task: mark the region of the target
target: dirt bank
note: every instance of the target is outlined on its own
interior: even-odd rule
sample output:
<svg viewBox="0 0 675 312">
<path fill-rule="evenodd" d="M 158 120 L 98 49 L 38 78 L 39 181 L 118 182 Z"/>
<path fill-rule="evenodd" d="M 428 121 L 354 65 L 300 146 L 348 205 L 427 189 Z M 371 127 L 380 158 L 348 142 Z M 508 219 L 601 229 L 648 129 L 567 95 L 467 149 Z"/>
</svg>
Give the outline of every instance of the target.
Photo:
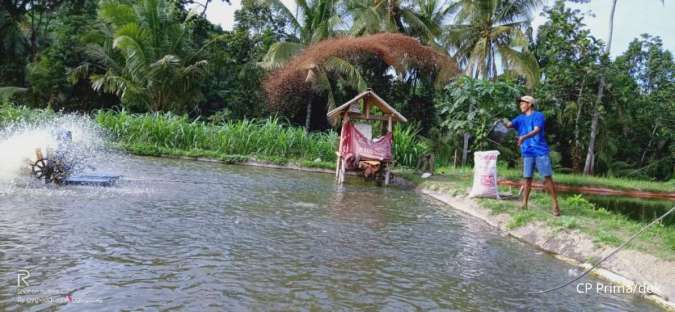
<svg viewBox="0 0 675 312">
<path fill-rule="evenodd" d="M 599 259 L 614 249 L 603 247 L 597 248 L 591 239 L 578 231 L 568 230 L 563 230 L 555 232 L 548 226 L 541 222 L 534 222 L 520 228 L 510 229 L 506 226 L 512 220 L 508 214 L 492 214 L 490 210 L 480 206 L 473 200 L 464 196 L 454 196 L 421 187 L 417 191 L 431 196 L 447 204 L 456 209 L 480 219 L 512 236 L 553 254 L 558 258 L 569 263 L 586 268 L 590 267 L 589 259 Z M 601 264 L 600 268 L 592 273 L 616 284 L 628 286 L 641 285 L 646 285 L 655 293 L 645 296 L 666 308 L 675 312 L 675 263 L 660 259 L 654 256 L 633 250 L 622 250 Z M 566 281 L 551 281 L 551 288 L 555 285 Z"/>
</svg>

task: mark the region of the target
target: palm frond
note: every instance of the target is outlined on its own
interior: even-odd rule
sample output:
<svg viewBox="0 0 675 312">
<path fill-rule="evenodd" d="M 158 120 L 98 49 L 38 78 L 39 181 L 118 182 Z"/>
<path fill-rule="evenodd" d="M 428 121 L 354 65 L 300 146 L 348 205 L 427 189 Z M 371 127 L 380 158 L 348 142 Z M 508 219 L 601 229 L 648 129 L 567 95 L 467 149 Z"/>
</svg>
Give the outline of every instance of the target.
<svg viewBox="0 0 675 312">
<path fill-rule="evenodd" d="M 336 57 L 330 57 L 323 65 L 324 70 L 338 73 L 341 75 L 345 82 L 349 84 L 360 92 L 367 90 L 367 83 L 366 83 L 357 67 L 342 58 Z"/>
<path fill-rule="evenodd" d="M 278 0 L 264 0 L 271 8 L 280 13 L 291 22 L 291 26 L 296 30 L 300 30 L 302 28 L 301 25 L 294 14 L 290 10 L 282 1 Z M 308 8 L 307 7 L 306 3 L 300 0 L 296 0 L 296 4 L 304 9 Z"/>
<path fill-rule="evenodd" d="M 288 62 L 291 58 L 299 53 L 304 47 L 302 44 L 294 42 L 283 41 L 272 44 L 264 57 L 262 62 L 258 63 L 260 67 L 270 70 L 279 68 Z"/>
<path fill-rule="evenodd" d="M 537 85 L 540 77 L 540 70 L 536 59 L 533 54 L 525 52 L 520 52 L 508 47 L 500 47 L 499 50 L 504 62 L 507 64 L 507 68 L 519 74 L 525 78 L 527 82 L 527 87 L 530 89 Z"/>
<path fill-rule="evenodd" d="M 103 20 L 107 22 L 115 25 L 120 26 L 132 23 L 137 23 L 138 20 L 133 7 L 129 5 L 123 4 L 116 1 L 102 1 L 99 8 L 98 14 Z"/>
<path fill-rule="evenodd" d="M 11 86 L 6 86 L 4 87 L 0 87 L 0 103 L 6 102 L 13 97 L 18 94 L 26 93 L 29 90 L 26 88 Z"/>
<path fill-rule="evenodd" d="M 113 42 L 113 47 L 119 49 L 124 54 L 126 62 L 125 68 L 134 79 L 134 80 L 143 79 L 142 74 L 148 61 L 145 56 L 144 51 L 140 44 L 135 40 L 128 36 L 117 36 Z"/>
</svg>

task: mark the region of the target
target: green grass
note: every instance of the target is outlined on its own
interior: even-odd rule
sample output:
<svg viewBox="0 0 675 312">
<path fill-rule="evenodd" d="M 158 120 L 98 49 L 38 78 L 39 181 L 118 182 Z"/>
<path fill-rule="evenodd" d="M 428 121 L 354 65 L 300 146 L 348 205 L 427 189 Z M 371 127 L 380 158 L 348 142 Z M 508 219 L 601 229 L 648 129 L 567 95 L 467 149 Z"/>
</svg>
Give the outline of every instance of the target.
<svg viewBox="0 0 675 312">
<path fill-rule="evenodd" d="M 520 210 L 516 212 L 511 215 L 512 217 L 511 221 L 507 224 L 507 228 L 511 229 L 518 228 L 524 226 L 534 220 L 539 216 L 536 211 L 528 210 Z"/>
<path fill-rule="evenodd" d="M 648 223 L 632 220 L 621 214 L 613 212 L 592 203 L 580 196 L 568 196 L 559 199 L 562 214 L 571 218 L 575 224 L 575 228 L 593 237 L 596 242 L 611 246 L 616 246 L 628 238 Z M 668 226 L 661 224 L 657 224 L 638 237 L 632 244 L 632 248 L 656 255 L 671 260 L 675 259 L 675 226 Z M 547 210 L 551 205 L 551 200 L 548 194 L 537 192 L 533 199 L 533 203 L 537 206 Z M 550 225 L 553 218 L 548 217 L 547 221 Z"/>
<path fill-rule="evenodd" d="M 168 148 L 144 145 L 136 144 L 115 144 L 115 146 L 135 155 L 144 156 L 167 157 L 179 157 L 202 158 L 206 158 L 218 160 L 228 164 L 235 164 L 250 161 L 279 165 L 292 165 L 309 168 L 335 169 L 335 163 L 331 162 L 290 159 L 280 157 L 268 156 L 238 155 L 237 154 L 229 155 L 223 154 L 213 151 L 199 149 L 185 150 L 174 148 Z"/>
<path fill-rule="evenodd" d="M 263 121 L 245 120 L 221 124 L 214 124 L 198 121 L 190 120 L 185 116 L 178 116 L 171 114 L 150 114 L 136 115 L 123 112 L 117 112 L 104 111 L 97 114 L 95 118 L 98 124 L 110 132 L 117 141 L 125 144 L 142 145 L 152 148 L 176 149 L 186 151 L 196 150 L 213 152 L 217 155 L 250 155 L 272 157 L 277 157 L 285 159 L 309 159 L 334 160 L 338 136 L 335 132 L 317 133 L 306 133 L 302 128 L 285 126 L 277 119 L 271 118 Z"/>
<path fill-rule="evenodd" d="M 559 197 L 559 201 L 562 217 L 556 218 L 551 215 L 551 200 L 548 194 L 540 192 L 532 192 L 530 202 L 529 209 L 525 211 L 521 210 L 519 201 L 512 200 L 478 199 L 480 205 L 491 210 L 493 214 L 506 213 L 512 217 L 511 222 L 506 226 L 512 229 L 519 228 L 531 222 L 538 221 L 542 222 L 550 227 L 555 231 L 576 230 L 589 236 L 597 245 L 615 247 L 645 226 L 649 222 L 641 222 L 629 219 L 621 214 L 609 211 L 590 202 L 580 196 Z M 675 226 L 669 226 L 661 224 L 657 224 L 636 238 L 628 247 L 637 250 L 652 254 L 667 260 L 675 260 Z"/>
<path fill-rule="evenodd" d="M 7 127 L 14 123 L 25 122 L 29 123 L 38 122 L 55 118 L 58 114 L 49 109 L 34 109 L 23 106 L 16 106 L 9 103 L 0 103 L 0 129 Z"/>
<path fill-rule="evenodd" d="M 521 202 L 517 200 L 501 200 L 481 198 L 477 199 L 480 205 L 488 209 L 495 215 L 504 213 L 511 216 L 511 220 L 506 226 L 511 229 L 518 228 L 537 221 L 545 224 L 555 231 L 578 231 L 590 237 L 596 245 L 615 247 L 651 221 L 649 219 L 643 222 L 631 219 L 617 212 L 610 211 L 599 205 L 591 202 L 580 195 L 567 195 L 559 196 L 559 200 L 562 216 L 558 218 L 552 216 L 552 205 L 550 196 L 546 193 L 536 191 L 531 194 L 528 210 L 524 211 L 520 209 Z M 466 196 L 472 182 L 472 170 L 468 168 L 458 168 L 442 167 L 437 169 L 437 174 L 428 179 L 422 179 L 416 174 L 412 172 L 404 172 L 404 177 L 423 187 L 455 196 Z M 635 239 L 628 247 L 637 250 L 648 253 L 667 260 L 675 260 L 675 225 L 657 224 Z M 668 189 L 655 182 L 640 181 L 646 189 L 656 191 Z M 604 178 L 595 178 L 596 183 L 605 186 L 611 183 L 598 183 L 612 179 Z M 500 192 L 509 192 L 508 187 L 500 186 Z M 512 188 L 510 192 L 517 193 L 517 188 Z"/>
<path fill-rule="evenodd" d="M 218 155 L 245 155 L 257 158 L 265 158 L 273 162 L 284 162 L 284 160 L 298 160 L 312 167 L 328 168 L 330 162 L 335 162 L 339 135 L 335 131 L 306 133 L 303 128 L 288 126 L 273 118 L 262 120 L 241 120 L 218 124 L 207 123 L 197 120 L 190 120 L 185 116 L 179 116 L 168 113 L 158 114 L 131 114 L 124 112 L 101 111 L 96 114 L 95 119 L 99 125 L 110 132 L 115 140 L 123 144 L 131 152 L 149 150 L 156 154 L 156 149 L 187 151 L 197 151 L 201 155 L 211 153 L 210 157 L 218 157 Z M 426 146 L 417 140 L 415 128 L 408 126 L 396 126 L 394 132 L 395 139 L 394 154 L 397 164 L 403 166 L 413 166 L 420 154 L 426 152 Z"/>
<path fill-rule="evenodd" d="M 577 219 L 571 216 L 563 216 L 554 219 L 549 223 L 554 226 L 554 230 L 557 231 L 569 229 L 569 230 L 578 228 L 579 226 L 577 222 Z"/>
</svg>

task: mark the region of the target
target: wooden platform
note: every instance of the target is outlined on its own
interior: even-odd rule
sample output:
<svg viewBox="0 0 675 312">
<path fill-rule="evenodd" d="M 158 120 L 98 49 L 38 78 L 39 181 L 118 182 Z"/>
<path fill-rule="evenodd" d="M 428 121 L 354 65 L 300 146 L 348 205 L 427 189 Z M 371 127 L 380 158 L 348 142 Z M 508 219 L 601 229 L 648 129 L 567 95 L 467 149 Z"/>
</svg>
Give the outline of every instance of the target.
<svg viewBox="0 0 675 312">
<path fill-rule="evenodd" d="M 65 180 L 63 184 L 68 185 L 80 185 L 101 186 L 111 186 L 115 184 L 119 180 L 120 176 L 110 176 L 104 175 L 100 176 L 86 175 L 79 176 L 73 176 L 69 177 Z"/>
</svg>

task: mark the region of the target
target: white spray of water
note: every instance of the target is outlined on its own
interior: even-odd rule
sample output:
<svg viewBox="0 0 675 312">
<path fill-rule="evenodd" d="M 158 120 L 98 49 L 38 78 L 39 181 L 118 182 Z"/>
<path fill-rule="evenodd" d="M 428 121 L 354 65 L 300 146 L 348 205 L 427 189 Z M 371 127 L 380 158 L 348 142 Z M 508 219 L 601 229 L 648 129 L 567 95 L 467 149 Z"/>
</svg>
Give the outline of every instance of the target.
<svg viewBox="0 0 675 312">
<path fill-rule="evenodd" d="M 0 184 L 11 184 L 18 178 L 30 175 L 31 169 L 30 164 L 36 162 L 36 149 L 40 149 L 46 155 L 48 149 L 55 149 L 57 145 L 56 135 L 61 128 L 72 132 L 72 144 L 82 156 L 92 155 L 104 147 L 104 138 L 101 131 L 94 121 L 87 117 L 78 115 L 69 114 L 60 116 L 43 122 L 35 123 L 27 123 L 23 122 L 12 124 L 4 129 L 0 130 Z"/>
</svg>

